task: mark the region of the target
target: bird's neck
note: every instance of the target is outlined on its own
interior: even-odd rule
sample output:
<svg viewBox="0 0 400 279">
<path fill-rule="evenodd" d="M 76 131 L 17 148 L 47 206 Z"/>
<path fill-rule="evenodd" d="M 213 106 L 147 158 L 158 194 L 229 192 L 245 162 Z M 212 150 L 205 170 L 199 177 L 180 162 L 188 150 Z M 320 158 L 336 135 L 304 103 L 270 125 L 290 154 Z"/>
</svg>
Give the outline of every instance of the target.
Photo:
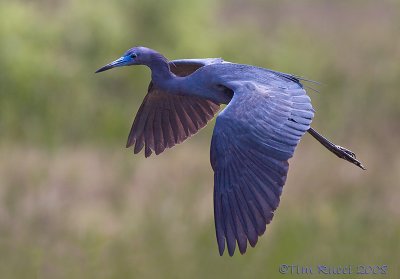
<svg viewBox="0 0 400 279">
<path fill-rule="evenodd" d="M 165 57 L 160 54 L 157 54 L 148 65 L 148 66 L 151 70 L 152 74 L 152 79 L 153 83 L 157 84 L 161 84 L 168 80 L 172 79 L 175 75 L 171 72 L 170 67 L 168 61 Z"/>
</svg>

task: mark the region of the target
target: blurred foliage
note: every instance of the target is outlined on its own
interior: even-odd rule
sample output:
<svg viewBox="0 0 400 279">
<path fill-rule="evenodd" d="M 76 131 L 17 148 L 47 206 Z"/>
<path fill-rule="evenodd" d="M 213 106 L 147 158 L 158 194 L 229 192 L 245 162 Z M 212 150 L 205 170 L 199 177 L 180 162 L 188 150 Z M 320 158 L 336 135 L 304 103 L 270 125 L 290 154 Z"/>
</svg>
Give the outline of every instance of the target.
<svg viewBox="0 0 400 279">
<path fill-rule="evenodd" d="M 106 75 L 94 75 L 94 71 L 101 65 L 114 59 L 127 49 L 136 44 L 149 46 L 176 57 L 186 49 L 186 55 L 199 55 L 207 48 L 215 49 L 210 42 L 213 36 L 206 31 L 211 27 L 207 10 L 207 1 L 197 4 L 186 5 L 184 1 L 122 1 L 117 4 L 107 1 L 86 2 L 76 1 L 60 1 L 55 3 L 46 1 L 35 2 L 22 2 L 2 3 L 0 7 L 0 35 L 1 39 L 0 54 L 1 64 L 4 69 L 1 76 L 1 131 L 7 131 L 1 140 L 54 144 L 63 144 L 73 142 L 115 140 L 125 136 L 134 112 L 146 92 L 148 76 L 144 69 L 119 71 Z M 198 35 L 198 42 L 191 47 L 193 34 Z"/>
<path fill-rule="evenodd" d="M 395 170 L 400 166 L 400 156 L 396 160 L 391 177 L 378 181 L 383 168 L 372 168 L 365 174 L 323 152 L 313 152 L 313 148 L 300 148 L 292 163 L 292 168 L 276 216 L 255 248 L 249 248 L 245 255 L 219 257 L 214 232 L 212 198 L 212 172 L 207 164 L 208 155 L 203 144 L 193 143 L 180 146 L 156 158 L 133 160 L 131 154 L 118 151 L 111 152 L 87 147 L 59 149 L 56 153 L 33 149 L 19 150 L 1 147 L 0 170 L 0 196 L 2 200 L 0 214 L 0 278 L 213 278 L 275 278 L 298 277 L 294 275 L 279 275 L 279 264 L 295 264 L 315 267 L 319 264 L 332 266 L 359 265 L 389 265 L 389 273 L 381 278 L 399 278 L 400 232 L 398 199 L 400 192 L 397 182 L 400 176 Z M 331 278 L 324 275 L 313 274 L 312 278 Z M 363 278 L 355 274 L 344 278 Z M 306 160 L 308 172 L 302 168 Z M 377 154 L 372 149 L 369 154 Z"/>
<path fill-rule="evenodd" d="M 399 129 L 400 109 L 400 4 L 398 0 L 304 1 L 227 1 L 140 0 L 96 1 L 60 0 L 0 1 L 0 278 L 242 278 L 279 278 L 278 267 L 281 263 L 310 265 L 387 264 L 391 267 L 388 279 L 400 276 L 399 172 L 400 164 Z M 212 124 L 188 142 L 156 158 L 145 160 L 122 149 L 132 121 L 147 89 L 150 71 L 143 67 L 122 68 L 95 75 L 97 68 L 113 60 L 133 45 L 143 45 L 158 50 L 170 59 L 205 57 L 221 57 L 228 61 L 256 65 L 299 75 L 321 82 L 321 86 L 311 85 L 321 93 L 309 92 L 317 112 L 313 126 L 341 145 L 352 148 L 369 169 L 364 173 L 330 155 L 307 135 L 297 150 L 277 215 L 258 245 L 244 256 L 237 255 L 233 258 L 217 256 L 212 217 L 212 173 L 207 161 Z"/>
<path fill-rule="evenodd" d="M 116 58 L 127 49 L 135 45 L 144 45 L 158 50 L 171 59 L 191 57 L 222 57 L 227 60 L 263 66 L 304 76 L 322 82 L 323 86 L 318 87 L 322 94 L 311 93 L 318 115 L 315 125 L 335 129 L 338 135 L 353 131 L 362 133 L 374 128 L 390 129 L 390 124 L 382 126 L 382 119 L 394 119 L 400 117 L 400 99 L 398 95 L 400 67 L 399 36 L 399 6 L 397 2 L 383 1 L 385 5 L 370 1 L 364 1 L 361 10 L 357 1 L 333 4 L 328 1 L 304 1 L 300 3 L 259 1 L 249 4 L 237 1 L 232 3 L 209 1 L 186 2 L 182 0 L 166 1 L 76 1 L 26 1 L 0 2 L 0 61 L 2 68 L 0 79 L 0 128 L 2 132 L 1 141 L 32 142 L 36 144 L 56 145 L 83 141 L 98 142 L 121 141 L 126 135 L 135 112 L 146 90 L 149 79 L 148 70 L 143 68 L 114 70 L 100 75 L 93 75 L 94 70 Z M 363 125 L 358 124 L 364 121 L 367 112 L 370 119 Z"/>
</svg>

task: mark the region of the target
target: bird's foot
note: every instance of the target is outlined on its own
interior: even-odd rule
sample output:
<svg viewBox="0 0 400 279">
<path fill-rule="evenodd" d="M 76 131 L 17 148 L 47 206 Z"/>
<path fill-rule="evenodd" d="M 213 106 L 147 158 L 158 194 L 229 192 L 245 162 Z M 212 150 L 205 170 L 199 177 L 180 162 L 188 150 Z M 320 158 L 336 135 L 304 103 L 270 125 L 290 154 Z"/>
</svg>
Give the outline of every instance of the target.
<svg viewBox="0 0 400 279">
<path fill-rule="evenodd" d="M 343 147 L 336 145 L 335 144 L 336 149 L 341 152 L 336 153 L 337 156 L 350 162 L 356 165 L 361 168 L 361 169 L 366 170 L 366 169 L 362 164 L 361 162 L 357 160 L 356 155 L 354 152 Z"/>
<path fill-rule="evenodd" d="M 356 159 L 356 157 L 355 153 L 350 150 L 347 149 L 338 145 L 335 146 L 340 150 L 344 152 L 355 159 Z"/>
</svg>

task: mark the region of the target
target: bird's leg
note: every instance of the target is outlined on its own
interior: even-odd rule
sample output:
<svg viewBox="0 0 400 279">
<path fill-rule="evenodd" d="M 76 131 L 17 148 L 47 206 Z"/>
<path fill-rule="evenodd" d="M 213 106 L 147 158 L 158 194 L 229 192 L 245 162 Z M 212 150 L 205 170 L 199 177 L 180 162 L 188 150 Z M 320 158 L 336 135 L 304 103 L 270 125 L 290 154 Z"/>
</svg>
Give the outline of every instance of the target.
<svg viewBox="0 0 400 279">
<path fill-rule="evenodd" d="M 334 144 L 313 129 L 311 127 L 308 131 L 311 135 L 325 147 L 340 158 L 341 158 L 356 165 L 362 169 L 365 170 L 367 169 L 362 165 L 360 161 L 357 160 L 356 157 L 355 153 L 347 149 L 340 146 Z"/>
</svg>

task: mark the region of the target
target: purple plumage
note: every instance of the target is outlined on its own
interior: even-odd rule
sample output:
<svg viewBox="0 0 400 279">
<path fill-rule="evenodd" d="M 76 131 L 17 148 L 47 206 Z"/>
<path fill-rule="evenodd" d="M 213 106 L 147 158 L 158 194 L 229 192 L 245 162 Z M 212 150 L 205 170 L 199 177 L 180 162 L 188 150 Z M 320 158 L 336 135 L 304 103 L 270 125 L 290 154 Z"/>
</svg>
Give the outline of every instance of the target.
<svg viewBox="0 0 400 279">
<path fill-rule="evenodd" d="M 115 67 L 135 65 L 146 65 L 152 70 L 152 79 L 146 96 L 136 115 L 128 138 L 127 147 L 134 146 L 134 152 L 138 153 L 144 148 L 146 158 L 154 152 L 158 155 L 166 149 L 182 142 L 205 126 L 219 110 L 221 104 L 228 104 L 217 117 L 211 144 L 211 164 L 214 171 L 214 213 L 217 242 L 221 256 L 227 246 L 229 255 L 233 255 L 237 243 L 241 254 L 245 253 L 248 243 L 254 247 L 270 222 L 279 204 L 282 188 L 285 183 L 289 166 L 288 161 L 292 156 L 301 138 L 307 131 L 334 154 L 360 167 L 364 168 L 351 151 L 333 144 L 310 127 L 314 114 L 310 99 L 298 77 L 254 66 L 237 64 L 226 62 L 219 58 L 197 59 L 186 59 L 170 61 L 156 51 L 143 47 L 136 47 L 130 49 L 120 58 L 96 71 L 101 72 Z"/>
</svg>

